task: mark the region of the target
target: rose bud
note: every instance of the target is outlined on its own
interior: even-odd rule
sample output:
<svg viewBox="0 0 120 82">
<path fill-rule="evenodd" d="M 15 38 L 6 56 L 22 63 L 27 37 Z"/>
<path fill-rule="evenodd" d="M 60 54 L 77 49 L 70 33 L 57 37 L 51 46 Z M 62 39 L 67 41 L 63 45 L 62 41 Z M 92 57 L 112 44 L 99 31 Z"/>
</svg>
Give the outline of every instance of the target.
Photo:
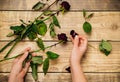
<svg viewBox="0 0 120 82">
<path fill-rule="evenodd" d="M 71 73 L 71 68 L 69 67 L 68 66 L 65 70 L 70 73 Z"/>
<path fill-rule="evenodd" d="M 73 29 L 72 31 L 71 29 L 70 34 L 73 38 L 77 35 L 78 35 Z"/>
<path fill-rule="evenodd" d="M 67 11 L 69 11 L 71 6 L 70 5 L 67 1 L 63 1 L 60 5 L 62 6 L 60 8 L 63 13 Z"/>
</svg>

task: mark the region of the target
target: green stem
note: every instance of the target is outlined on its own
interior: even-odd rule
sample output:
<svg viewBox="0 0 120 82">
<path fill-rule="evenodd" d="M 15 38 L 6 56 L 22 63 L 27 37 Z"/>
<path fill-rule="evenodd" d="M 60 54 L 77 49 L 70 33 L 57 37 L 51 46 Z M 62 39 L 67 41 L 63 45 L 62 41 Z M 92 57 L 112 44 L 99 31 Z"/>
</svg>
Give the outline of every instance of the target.
<svg viewBox="0 0 120 82">
<path fill-rule="evenodd" d="M 20 54 L 9 58 L 5 58 L 1 60 L 0 61 L 1 63 L 3 61 L 12 59 L 17 57 L 23 54 Z"/>
<path fill-rule="evenodd" d="M 55 0 L 52 4 L 48 6 L 45 10 L 47 10 L 54 4 L 59 0 Z"/>
<path fill-rule="evenodd" d="M 61 41 L 59 42 L 49 46 L 45 47 L 45 49 L 50 48 L 59 44 L 63 42 L 64 41 Z M 31 52 L 31 53 L 38 52 L 42 50 L 43 49 L 40 49 L 36 50 Z"/>
<path fill-rule="evenodd" d="M 11 41 L 3 47 L 0 51 L 0 53 L 3 51 L 10 45 L 19 38 L 15 38 L 15 39 Z"/>
<path fill-rule="evenodd" d="M 22 55 L 24 53 L 20 53 L 22 54 L 19 54 L 15 56 L 9 58 L 5 58 L 1 60 L 0 61 L 0 62 L 12 59 Z M 45 47 L 45 49 L 50 48 L 59 44 L 63 42 L 64 41 L 61 41 L 59 42 L 49 46 Z M 29 52 L 31 53 L 38 52 L 42 50 L 43 49 L 39 49 L 37 50 Z"/>
<path fill-rule="evenodd" d="M 19 41 L 16 41 L 7 53 L 4 57 L 5 58 L 9 57 L 8 56 L 11 52 L 18 42 Z"/>
<path fill-rule="evenodd" d="M 27 25 L 29 24 L 25 23 L 21 18 L 20 20 L 23 24 Z"/>
</svg>

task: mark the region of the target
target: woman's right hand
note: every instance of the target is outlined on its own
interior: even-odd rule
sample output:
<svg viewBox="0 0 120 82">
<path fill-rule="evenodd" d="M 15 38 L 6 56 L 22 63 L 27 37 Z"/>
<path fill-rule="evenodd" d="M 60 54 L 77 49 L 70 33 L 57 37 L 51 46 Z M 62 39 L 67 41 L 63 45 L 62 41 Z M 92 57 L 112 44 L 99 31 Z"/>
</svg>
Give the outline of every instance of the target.
<svg viewBox="0 0 120 82">
<path fill-rule="evenodd" d="M 72 38 L 71 39 L 73 43 L 73 47 L 70 60 L 72 64 L 73 63 L 76 64 L 74 63 L 79 63 L 80 65 L 80 62 L 87 49 L 87 42 L 88 44 L 87 38 L 81 35 L 76 35 L 75 38 L 70 37 Z"/>
</svg>

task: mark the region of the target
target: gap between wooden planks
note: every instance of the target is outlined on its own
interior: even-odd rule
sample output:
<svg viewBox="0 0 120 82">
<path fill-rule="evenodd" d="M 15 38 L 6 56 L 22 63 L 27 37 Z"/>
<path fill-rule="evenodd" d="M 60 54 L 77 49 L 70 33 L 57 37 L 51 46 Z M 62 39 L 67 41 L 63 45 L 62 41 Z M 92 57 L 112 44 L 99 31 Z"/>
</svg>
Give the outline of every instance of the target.
<svg viewBox="0 0 120 82">
<path fill-rule="evenodd" d="M 120 82 L 120 73 L 96 73 L 98 74 L 94 73 L 85 73 L 85 75 L 88 81 L 91 82 Z M 47 74 L 45 77 L 43 73 L 38 73 L 38 81 L 43 82 L 72 82 L 71 79 L 71 75 L 68 73 L 47 73 Z M 8 82 L 8 77 L 9 73 L 0 73 L 0 82 Z M 34 82 L 34 81 L 31 74 L 29 73 L 27 73 L 27 76 L 25 82 Z"/>
<path fill-rule="evenodd" d="M 81 10 L 85 9 L 92 10 L 100 10 L 98 11 L 103 10 L 120 10 L 120 4 L 119 6 L 120 1 L 118 0 L 66 0 L 70 3 L 71 7 L 71 10 Z M 18 0 L 12 1 L 14 0 L 0 0 L 0 10 L 24 10 L 24 11 L 28 10 L 32 10 L 32 6 L 38 2 L 40 0 Z M 45 0 L 42 1 L 49 4 L 50 4 L 54 2 L 56 0 L 49 0 L 48 2 Z M 55 6 L 56 5 L 52 6 L 51 10 L 56 10 L 58 6 L 59 5 Z"/>
<path fill-rule="evenodd" d="M 61 26 L 61 29 L 60 29 L 56 27 L 56 33 L 60 33 L 63 32 L 67 34 L 69 37 L 70 35 L 69 33 L 72 29 L 75 30 L 77 33 L 82 34 L 87 36 L 89 40 L 99 40 L 99 41 L 103 39 L 116 41 L 120 41 L 120 22 L 119 24 L 120 18 L 120 12 L 93 12 L 94 14 L 93 18 L 90 20 L 90 24 L 91 22 L 93 29 L 92 27 L 92 31 L 90 35 L 89 34 L 87 35 L 83 30 L 82 26 L 84 22 L 85 21 L 83 17 L 82 12 L 70 12 L 64 15 L 59 15 L 58 18 L 59 21 Z M 33 19 L 38 16 L 41 12 L 30 12 L 26 11 L 22 12 L 18 11 L 1 11 L 0 14 L 0 40 L 9 40 L 13 39 L 13 37 L 11 38 L 6 37 L 6 36 L 10 31 L 11 33 L 10 26 L 19 25 L 20 25 L 21 22 L 18 20 L 22 19 L 27 22 L 27 21 L 31 20 L 35 20 Z M 49 34 L 49 32 L 48 31 L 45 37 L 43 37 L 43 40 L 52 40 Z M 48 24 L 49 26 L 49 21 L 46 21 Z M 90 11 L 89 13 L 91 13 Z"/>
<path fill-rule="evenodd" d="M 120 50 L 119 45 L 120 47 L 120 42 L 111 42 L 113 49 L 110 55 L 107 57 L 102 53 L 100 52 L 98 48 L 99 44 L 99 42 L 89 42 L 90 45 L 94 46 L 92 47 L 88 47 L 88 49 L 84 57 L 83 56 L 82 65 L 84 72 L 120 72 L 120 58 L 119 60 L 120 56 Z M 51 50 L 49 51 L 53 51 L 59 54 L 60 56 L 57 60 L 51 61 L 50 65 L 49 72 L 66 72 L 65 69 L 65 68 L 69 66 L 69 59 L 72 48 L 72 44 L 73 43 L 69 42 L 65 45 L 58 45 L 49 49 L 48 49 L 45 51 Z M 20 53 L 27 47 L 29 46 L 30 47 L 34 50 L 38 49 L 38 48 L 35 42 L 20 42 L 14 49 L 12 53 L 10 54 L 10 58 L 11 57 Z M 9 61 L 0 62 L 0 72 L 10 72 L 11 66 L 13 60 L 9 60 Z M 0 59 L 2 59 L 6 53 L 8 49 L 7 48 L 4 52 L 0 53 Z M 55 43 L 57 42 L 44 42 L 46 46 L 48 46 Z M 45 59 L 46 56 L 44 52 L 36 53 L 39 55 L 43 55 Z M 5 42 L 0 42 L 0 48 L 5 44 L 7 43 Z M 40 72 L 42 72 L 42 66 L 40 66 L 38 70 Z M 95 47 L 96 48 L 92 48 L 94 47 Z"/>
</svg>

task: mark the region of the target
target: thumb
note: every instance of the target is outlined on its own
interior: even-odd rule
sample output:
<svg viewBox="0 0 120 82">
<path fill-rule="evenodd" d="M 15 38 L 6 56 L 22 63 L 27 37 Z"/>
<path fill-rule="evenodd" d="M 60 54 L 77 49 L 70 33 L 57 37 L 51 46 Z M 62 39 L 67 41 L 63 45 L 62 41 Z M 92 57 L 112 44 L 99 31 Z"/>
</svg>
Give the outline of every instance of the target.
<svg viewBox="0 0 120 82">
<path fill-rule="evenodd" d="M 78 47 L 79 43 L 79 37 L 76 35 L 74 39 L 74 47 Z"/>
</svg>

